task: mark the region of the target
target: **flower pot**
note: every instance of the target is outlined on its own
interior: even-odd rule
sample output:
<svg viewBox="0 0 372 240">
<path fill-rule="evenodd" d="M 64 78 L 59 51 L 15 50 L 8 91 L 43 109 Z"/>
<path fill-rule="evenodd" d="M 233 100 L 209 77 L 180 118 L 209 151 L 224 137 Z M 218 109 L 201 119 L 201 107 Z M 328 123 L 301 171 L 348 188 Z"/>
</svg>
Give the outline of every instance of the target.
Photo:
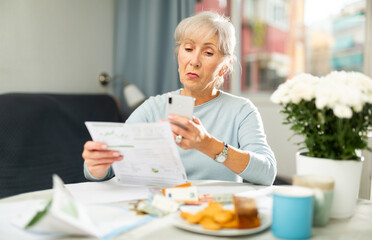
<svg viewBox="0 0 372 240">
<path fill-rule="evenodd" d="M 298 152 L 296 155 L 296 170 L 298 175 L 307 174 L 313 174 L 333 177 L 335 181 L 334 193 L 330 217 L 339 219 L 351 217 L 354 213 L 358 196 L 364 158 L 360 157 L 360 161 L 348 160 L 335 160 L 305 156 L 303 152 Z"/>
</svg>

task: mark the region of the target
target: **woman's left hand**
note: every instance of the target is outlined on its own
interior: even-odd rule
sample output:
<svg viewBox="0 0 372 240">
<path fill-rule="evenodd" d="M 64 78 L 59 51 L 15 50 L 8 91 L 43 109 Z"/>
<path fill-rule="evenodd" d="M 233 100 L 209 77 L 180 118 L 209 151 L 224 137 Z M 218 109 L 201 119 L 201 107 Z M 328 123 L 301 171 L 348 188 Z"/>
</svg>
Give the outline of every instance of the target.
<svg viewBox="0 0 372 240">
<path fill-rule="evenodd" d="M 206 130 L 198 118 L 195 117 L 191 120 L 187 118 L 181 116 L 175 115 L 169 115 L 168 118 L 171 124 L 171 129 L 173 133 L 175 140 L 177 136 L 182 136 L 182 140 L 178 143 L 176 142 L 178 146 L 185 150 L 188 149 L 195 149 L 201 151 L 206 148 L 212 139 L 212 137 Z"/>
</svg>

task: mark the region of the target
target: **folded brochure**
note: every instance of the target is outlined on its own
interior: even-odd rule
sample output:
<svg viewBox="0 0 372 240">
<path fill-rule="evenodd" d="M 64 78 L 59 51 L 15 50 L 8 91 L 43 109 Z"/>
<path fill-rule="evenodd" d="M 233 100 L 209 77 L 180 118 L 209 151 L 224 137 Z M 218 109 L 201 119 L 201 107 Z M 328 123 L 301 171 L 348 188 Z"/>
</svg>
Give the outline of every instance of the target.
<svg viewBox="0 0 372 240">
<path fill-rule="evenodd" d="M 65 187 L 61 179 L 57 175 L 53 175 L 53 194 L 52 198 L 43 202 L 36 206 L 32 205 L 28 211 L 16 216 L 12 219 L 12 223 L 17 226 L 28 231 L 38 234 L 54 234 L 63 235 L 90 236 L 103 239 L 107 239 L 115 236 L 125 231 L 145 223 L 154 219 L 154 217 L 146 215 L 136 215 L 136 213 L 125 208 L 105 205 L 84 205 L 75 200 Z"/>
</svg>

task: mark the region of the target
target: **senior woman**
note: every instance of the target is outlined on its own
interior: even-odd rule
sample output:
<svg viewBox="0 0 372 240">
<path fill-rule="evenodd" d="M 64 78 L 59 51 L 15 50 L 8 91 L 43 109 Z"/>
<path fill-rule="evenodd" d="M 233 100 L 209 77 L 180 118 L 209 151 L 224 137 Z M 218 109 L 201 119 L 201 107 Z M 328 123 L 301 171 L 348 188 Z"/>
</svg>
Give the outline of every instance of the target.
<svg viewBox="0 0 372 240">
<path fill-rule="evenodd" d="M 273 152 L 267 143 L 261 118 L 257 109 L 248 99 L 231 95 L 219 89 L 223 82 L 223 77 L 227 72 L 231 71 L 236 39 L 234 27 L 227 18 L 212 12 L 203 12 L 180 21 L 175 31 L 176 46 L 175 51 L 178 59 L 179 77 L 184 88 L 171 93 L 195 97 L 194 116 L 192 120 L 176 115 L 165 116 L 167 94 L 151 97 L 135 110 L 125 123 L 154 122 L 167 118 L 171 123 L 171 129 L 178 145 L 181 158 L 185 168 L 188 179 L 205 179 L 239 181 L 240 177 L 252 183 L 266 185 L 271 185 L 276 175 L 276 162 Z M 92 180 L 105 180 L 111 178 L 114 174 L 111 166 L 114 161 L 125 161 L 125 156 L 120 156 L 117 151 L 110 151 L 104 143 L 88 141 L 84 146 L 83 157 L 85 161 L 84 170 L 86 178 Z M 182 128 L 180 124 L 187 128 Z"/>
</svg>

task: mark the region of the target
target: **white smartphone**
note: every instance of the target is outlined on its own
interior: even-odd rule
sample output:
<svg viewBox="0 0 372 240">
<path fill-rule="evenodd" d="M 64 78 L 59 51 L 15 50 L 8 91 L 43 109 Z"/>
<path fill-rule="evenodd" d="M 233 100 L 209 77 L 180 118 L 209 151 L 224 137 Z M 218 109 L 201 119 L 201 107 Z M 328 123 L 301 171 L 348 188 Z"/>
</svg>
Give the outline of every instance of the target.
<svg viewBox="0 0 372 240">
<path fill-rule="evenodd" d="M 187 118 L 191 120 L 193 116 L 193 114 L 195 99 L 191 97 L 182 95 L 174 94 L 170 94 L 167 96 L 166 111 L 166 116 L 170 115 L 170 114 L 182 116 Z"/>
</svg>

